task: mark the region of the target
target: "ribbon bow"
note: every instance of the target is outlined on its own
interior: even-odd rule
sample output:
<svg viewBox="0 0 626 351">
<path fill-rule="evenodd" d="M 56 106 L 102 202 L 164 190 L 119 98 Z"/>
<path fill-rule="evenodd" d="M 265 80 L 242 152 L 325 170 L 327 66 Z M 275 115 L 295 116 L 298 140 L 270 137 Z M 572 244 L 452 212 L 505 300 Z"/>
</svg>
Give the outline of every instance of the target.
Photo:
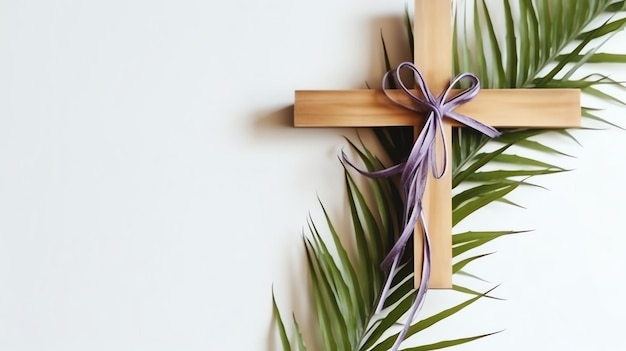
<svg viewBox="0 0 626 351">
<path fill-rule="evenodd" d="M 400 238 L 383 262 L 384 267 L 388 267 L 394 257 L 401 253 L 411 235 L 419 215 L 422 211 L 422 200 L 426 184 L 428 167 L 432 169 L 433 176 L 438 179 L 444 175 L 448 165 L 447 141 L 443 126 L 443 118 L 447 117 L 493 138 L 501 135 L 496 129 L 471 118 L 453 111 L 459 106 L 472 100 L 478 95 L 480 88 L 480 81 L 476 76 L 470 73 L 464 73 L 456 76 L 439 96 L 435 97 L 427 86 L 422 74 L 416 66 L 409 62 L 404 62 L 394 70 L 387 72 L 383 78 L 383 92 L 394 103 L 408 109 L 419 113 L 428 112 L 426 122 L 415 143 L 406 162 L 369 175 L 380 176 L 387 176 L 402 173 L 401 179 L 406 195 L 405 221 L 406 225 Z M 393 98 L 388 91 L 388 81 L 393 78 L 396 84 L 410 99 L 414 104 L 410 105 Z M 416 86 L 422 96 L 417 95 L 407 87 L 400 77 L 400 73 L 403 68 L 409 69 L 414 75 Z M 439 134 L 443 142 L 442 168 L 437 170 L 435 150 L 436 139 Z M 469 80 L 471 86 L 449 99 L 453 87 L 463 80 Z"/>
<path fill-rule="evenodd" d="M 405 162 L 382 170 L 371 172 L 361 170 L 350 163 L 344 153 L 343 158 L 349 165 L 364 175 L 375 178 L 400 174 L 405 197 L 404 221 L 405 225 L 399 238 L 381 264 L 391 270 L 379 299 L 376 312 L 380 312 L 388 295 L 400 259 L 418 221 L 423 229 L 423 262 L 420 285 L 417 291 L 417 295 L 408 315 L 407 321 L 392 350 L 398 349 L 418 311 L 423 303 L 430 276 L 431 261 L 430 252 L 430 242 L 422 204 L 429 168 L 437 180 L 444 175 L 448 167 L 447 141 L 443 125 L 443 118 L 449 118 L 493 138 L 501 135 L 496 129 L 471 118 L 454 111 L 457 107 L 474 99 L 480 90 L 480 80 L 472 73 L 464 73 L 454 77 L 443 92 L 436 97 L 426 85 L 423 75 L 415 65 L 409 62 L 405 62 L 384 75 L 382 82 L 383 92 L 393 103 L 421 114 L 428 112 L 425 124 L 417 138 L 408 158 Z M 410 99 L 411 104 L 407 104 L 392 97 L 388 92 L 391 78 Z M 401 79 L 400 72 L 404 69 L 410 70 L 413 74 L 419 95 L 410 90 Z M 442 156 L 441 169 L 437 168 L 435 147 L 438 134 L 443 142 L 444 152 Z M 468 80 L 471 85 L 451 98 L 452 88 L 463 80 Z"/>
</svg>

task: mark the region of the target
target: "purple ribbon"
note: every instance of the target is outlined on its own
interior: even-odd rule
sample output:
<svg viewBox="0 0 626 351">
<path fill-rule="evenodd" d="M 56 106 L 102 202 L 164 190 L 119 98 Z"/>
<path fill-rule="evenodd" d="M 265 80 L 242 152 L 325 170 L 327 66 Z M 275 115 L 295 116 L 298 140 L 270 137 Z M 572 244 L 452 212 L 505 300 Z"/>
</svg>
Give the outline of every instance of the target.
<svg viewBox="0 0 626 351">
<path fill-rule="evenodd" d="M 395 166 L 372 172 L 361 170 L 351 163 L 343 153 L 343 159 L 353 168 L 362 174 L 372 178 L 387 177 L 400 174 L 405 197 L 404 221 L 405 225 L 399 238 L 383 261 L 382 266 L 390 270 L 376 309 L 376 314 L 381 311 L 388 296 L 392 281 L 399 264 L 400 259 L 417 223 L 423 228 L 423 262 L 420 285 L 405 324 L 392 350 L 397 351 L 417 313 L 423 304 L 431 272 L 431 251 L 429 235 L 422 205 L 422 201 L 428 177 L 428 173 L 430 169 L 436 179 L 440 179 L 448 169 L 447 142 L 443 124 L 444 116 L 493 138 L 501 135 L 496 129 L 464 115 L 454 112 L 457 107 L 472 100 L 479 94 L 480 82 L 476 76 L 470 73 L 464 73 L 454 77 L 443 92 L 435 97 L 426 85 L 423 75 L 415 65 L 406 61 L 384 75 L 382 82 L 383 92 L 393 103 L 421 114 L 428 113 L 425 124 L 416 140 L 407 160 Z M 390 78 L 410 98 L 411 104 L 406 104 L 393 98 L 388 91 Z M 401 69 L 409 69 L 413 74 L 417 90 L 422 94 L 416 94 L 407 87 L 400 77 Z M 435 147 L 438 134 L 443 142 L 442 167 L 437 168 Z M 453 87 L 463 80 L 468 80 L 471 86 L 450 98 Z"/>
</svg>

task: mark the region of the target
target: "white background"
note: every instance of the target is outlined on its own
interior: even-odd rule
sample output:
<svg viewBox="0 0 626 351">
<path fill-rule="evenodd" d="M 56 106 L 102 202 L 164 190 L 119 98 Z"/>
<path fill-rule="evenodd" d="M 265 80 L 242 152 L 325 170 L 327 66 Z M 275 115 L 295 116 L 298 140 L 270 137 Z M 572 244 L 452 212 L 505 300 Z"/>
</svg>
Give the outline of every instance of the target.
<svg viewBox="0 0 626 351">
<path fill-rule="evenodd" d="M 382 71 L 379 31 L 386 33 L 395 63 L 407 57 L 402 38 L 392 38 L 400 29 L 405 0 L 267 0 L 263 1 L 137 0 L 82 1 L 62 0 L 0 1 L 0 346 L 0 350 L 190 350 L 276 350 L 271 317 L 272 284 L 286 317 L 294 307 L 306 321 L 300 294 L 306 289 L 301 235 L 309 210 L 316 214 L 318 194 L 335 217 L 344 214 L 342 172 L 336 157 L 352 130 L 291 128 L 293 90 L 363 88 L 366 81 L 376 86 Z M 506 329 L 500 334 L 457 349 L 462 350 L 557 350 L 576 349 L 621 350 L 626 311 L 623 288 L 626 241 L 623 228 L 626 133 L 612 130 L 576 133 L 584 148 L 555 137 L 553 144 L 578 157 L 552 160 L 575 171 L 538 180 L 551 191 L 526 189 L 512 198 L 527 207 L 526 211 L 497 206 L 465 224 L 472 229 L 537 229 L 532 233 L 504 239 L 489 248 L 498 253 L 470 268 L 490 281 L 484 287 L 502 284 L 496 293 L 507 301 L 483 301 L 419 338 L 420 343 Z M 430 295 L 425 314 L 459 301 L 456 295 L 437 291 Z M 606 115 L 614 121 L 622 121 L 624 110 L 613 107 Z M 614 49 L 626 44 L 623 34 L 610 43 Z"/>
</svg>

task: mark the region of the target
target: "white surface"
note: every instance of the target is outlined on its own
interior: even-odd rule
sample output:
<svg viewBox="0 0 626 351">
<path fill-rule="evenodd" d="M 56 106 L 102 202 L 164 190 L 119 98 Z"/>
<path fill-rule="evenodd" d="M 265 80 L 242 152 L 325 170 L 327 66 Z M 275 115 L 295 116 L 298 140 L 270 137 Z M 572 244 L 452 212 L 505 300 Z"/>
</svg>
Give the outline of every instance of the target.
<svg viewBox="0 0 626 351">
<path fill-rule="evenodd" d="M 155 0 L 69 1 L 25 0 L 0 3 L 0 330 L 0 350 L 272 350 L 271 293 L 272 283 L 285 313 L 298 299 L 292 294 L 303 290 L 301 233 L 309 210 L 316 210 L 317 193 L 338 216 L 343 207 L 341 170 L 335 156 L 343 145 L 342 135 L 353 135 L 353 131 L 292 129 L 289 109 L 295 89 L 361 88 L 366 80 L 376 85 L 382 69 L 378 30 L 391 33 L 399 29 L 404 0 L 233 1 Z M 501 287 L 497 293 L 508 301 L 481 303 L 423 338 L 433 340 L 506 329 L 502 334 L 457 349 L 462 350 L 509 350 L 620 349 L 626 309 L 623 303 L 624 233 L 624 156 L 626 133 L 610 131 L 576 133 L 585 147 L 565 146 L 578 159 L 555 161 L 577 170 L 540 181 L 552 191 L 521 191 L 514 198 L 529 210 L 496 209 L 483 215 L 513 228 L 537 228 L 534 233 L 500 241 L 492 247 L 499 252 L 472 269 Z M 443 293 L 430 295 L 428 309 L 449 305 L 454 299 Z M 388 39 L 393 52 L 401 51 L 401 40 Z M 618 121 L 625 111 L 616 109 L 607 115 Z M 626 38 L 623 34 L 611 44 L 623 48 Z M 395 62 L 407 57 L 396 53 Z"/>
</svg>

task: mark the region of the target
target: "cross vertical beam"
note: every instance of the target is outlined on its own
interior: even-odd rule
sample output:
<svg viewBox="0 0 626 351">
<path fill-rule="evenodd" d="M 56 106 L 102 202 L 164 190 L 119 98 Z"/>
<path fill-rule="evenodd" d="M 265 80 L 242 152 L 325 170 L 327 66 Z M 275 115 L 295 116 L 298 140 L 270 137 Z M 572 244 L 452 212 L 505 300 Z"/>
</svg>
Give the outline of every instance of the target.
<svg viewBox="0 0 626 351">
<path fill-rule="evenodd" d="M 444 90 L 450 81 L 452 72 L 452 5 L 451 0 L 415 0 L 414 41 L 414 51 L 415 64 L 423 72 L 427 84 L 434 94 L 438 94 Z M 452 185 L 451 167 L 448 168 L 440 179 L 435 179 L 430 171 L 428 181 L 422 202 L 431 243 L 431 276 L 429 284 L 429 288 L 452 288 L 452 219 L 450 215 L 452 207 L 452 196 L 441 196 L 449 193 Z M 422 229 L 418 224 L 414 237 L 415 257 L 415 272 L 421 272 L 423 261 L 423 238 L 420 234 Z M 452 134 L 452 128 L 450 124 L 444 121 L 443 129 L 447 139 L 451 142 Z M 436 154 L 443 156 L 444 151 L 443 140 L 437 139 L 436 144 Z M 415 286 L 419 286 L 421 276 L 415 273 Z M 421 129 L 415 128 L 414 135 L 418 135 Z M 450 159 L 451 155 L 444 155 Z"/>
</svg>

